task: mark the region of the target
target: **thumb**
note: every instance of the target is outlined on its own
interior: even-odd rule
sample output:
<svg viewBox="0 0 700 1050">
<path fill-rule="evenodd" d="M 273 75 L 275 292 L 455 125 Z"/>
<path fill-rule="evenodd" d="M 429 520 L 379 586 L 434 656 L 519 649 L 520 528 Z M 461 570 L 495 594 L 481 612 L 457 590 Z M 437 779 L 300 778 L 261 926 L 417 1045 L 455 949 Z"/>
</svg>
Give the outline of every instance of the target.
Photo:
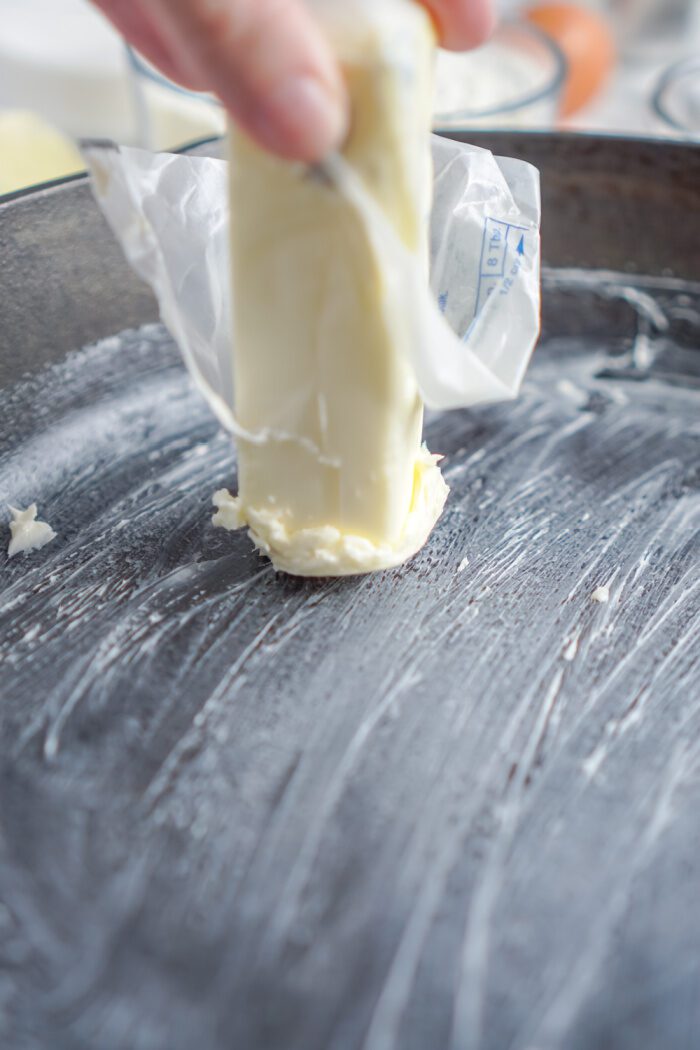
<svg viewBox="0 0 700 1050">
<path fill-rule="evenodd" d="M 320 29 L 301 0 L 140 0 L 143 6 L 147 5 L 150 18 L 156 17 L 167 48 L 186 78 L 216 93 L 233 116 L 262 146 L 284 157 L 313 162 L 340 143 L 347 127 L 347 103 L 342 78 Z"/>
</svg>

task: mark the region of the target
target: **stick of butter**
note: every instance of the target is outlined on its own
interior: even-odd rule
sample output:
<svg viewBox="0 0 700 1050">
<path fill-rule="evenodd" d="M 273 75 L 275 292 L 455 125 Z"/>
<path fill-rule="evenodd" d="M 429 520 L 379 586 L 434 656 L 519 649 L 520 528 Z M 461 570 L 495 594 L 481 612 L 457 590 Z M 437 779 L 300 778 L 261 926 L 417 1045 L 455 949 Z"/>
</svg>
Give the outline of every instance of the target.
<svg viewBox="0 0 700 1050">
<path fill-rule="evenodd" d="M 238 435 L 238 496 L 234 499 L 224 490 L 216 494 L 214 523 L 231 529 L 247 525 L 253 540 L 278 569 L 297 575 L 326 576 L 355 574 L 399 565 L 423 546 L 442 510 L 448 490 L 434 458 L 421 444 L 423 408 L 407 353 L 396 343 L 400 326 L 386 324 L 386 288 L 392 278 L 357 209 L 319 169 L 309 169 L 268 156 L 239 131 L 232 128 L 230 154 L 231 232 L 233 283 L 235 412 L 243 433 L 268 435 L 262 442 Z M 409 0 L 393 0 L 384 4 L 324 3 L 325 24 L 345 70 L 351 99 L 352 127 L 342 154 L 408 249 L 423 261 L 428 275 L 427 228 L 432 188 L 429 137 L 435 40 L 433 27 L 425 10 Z"/>
</svg>

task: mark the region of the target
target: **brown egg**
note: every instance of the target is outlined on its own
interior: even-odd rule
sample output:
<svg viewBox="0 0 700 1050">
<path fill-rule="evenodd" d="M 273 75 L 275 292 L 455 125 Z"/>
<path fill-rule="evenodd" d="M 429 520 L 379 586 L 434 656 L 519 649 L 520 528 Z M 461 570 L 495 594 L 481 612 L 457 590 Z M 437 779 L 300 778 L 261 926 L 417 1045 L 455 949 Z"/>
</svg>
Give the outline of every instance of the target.
<svg viewBox="0 0 700 1050">
<path fill-rule="evenodd" d="M 562 115 L 568 116 L 580 109 L 598 93 L 610 75 L 616 60 L 616 50 L 611 28 L 602 16 L 577 5 L 566 3 L 544 3 L 532 6 L 526 12 L 527 19 L 541 29 L 559 45 L 567 60 L 569 68 L 562 101 Z"/>
</svg>

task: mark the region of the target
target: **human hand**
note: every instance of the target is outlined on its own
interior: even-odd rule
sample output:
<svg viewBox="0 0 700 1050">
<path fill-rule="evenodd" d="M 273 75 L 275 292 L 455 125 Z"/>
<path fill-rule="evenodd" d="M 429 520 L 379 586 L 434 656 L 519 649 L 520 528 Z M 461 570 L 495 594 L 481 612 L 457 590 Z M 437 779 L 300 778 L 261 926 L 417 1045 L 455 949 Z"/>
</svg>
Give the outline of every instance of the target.
<svg viewBox="0 0 700 1050">
<path fill-rule="evenodd" d="M 219 97 L 235 119 L 264 147 L 284 157 L 313 162 L 341 142 L 347 127 L 347 102 L 341 74 L 321 31 L 303 0 L 94 0 L 127 39 L 170 78 L 196 90 L 211 91 Z M 492 0 L 421 0 L 432 14 L 444 46 L 459 50 L 476 46 L 487 38 L 492 25 Z"/>
</svg>

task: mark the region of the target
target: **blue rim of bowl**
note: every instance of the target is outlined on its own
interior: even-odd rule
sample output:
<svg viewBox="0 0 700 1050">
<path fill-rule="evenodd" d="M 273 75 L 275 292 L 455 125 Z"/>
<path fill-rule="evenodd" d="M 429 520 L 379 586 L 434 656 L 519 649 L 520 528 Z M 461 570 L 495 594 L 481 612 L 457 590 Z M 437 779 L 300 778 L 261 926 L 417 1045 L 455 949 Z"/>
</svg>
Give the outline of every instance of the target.
<svg viewBox="0 0 700 1050">
<path fill-rule="evenodd" d="M 125 48 L 129 63 L 133 71 L 145 77 L 161 87 L 187 98 L 201 101 L 221 107 L 222 103 L 215 95 L 205 92 L 199 92 L 186 88 L 167 78 L 154 67 L 125 40 Z"/>
<path fill-rule="evenodd" d="M 459 122 L 485 118 L 528 108 L 549 98 L 558 98 L 568 73 L 568 62 L 559 45 L 546 33 L 537 26 L 522 19 L 505 19 L 499 24 L 504 28 L 523 30 L 544 46 L 554 60 L 555 68 L 553 76 L 545 86 L 512 102 L 482 110 L 459 110 L 448 114 L 438 113 L 433 118 L 436 128 L 450 129 L 455 121 Z M 213 94 L 196 92 L 181 86 L 164 76 L 127 43 L 126 49 L 130 65 L 136 73 L 143 75 L 158 85 L 183 96 L 221 106 L 221 102 Z"/>
<path fill-rule="evenodd" d="M 667 108 L 664 100 L 667 92 L 677 79 L 687 71 L 696 70 L 700 75 L 700 56 L 690 56 L 674 63 L 662 73 L 653 92 L 651 101 L 654 112 L 668 125 L 675 130 L 687 134 L 697 134 L 699 129 L 693 129 L 673 117 Z"/>
</svg>

